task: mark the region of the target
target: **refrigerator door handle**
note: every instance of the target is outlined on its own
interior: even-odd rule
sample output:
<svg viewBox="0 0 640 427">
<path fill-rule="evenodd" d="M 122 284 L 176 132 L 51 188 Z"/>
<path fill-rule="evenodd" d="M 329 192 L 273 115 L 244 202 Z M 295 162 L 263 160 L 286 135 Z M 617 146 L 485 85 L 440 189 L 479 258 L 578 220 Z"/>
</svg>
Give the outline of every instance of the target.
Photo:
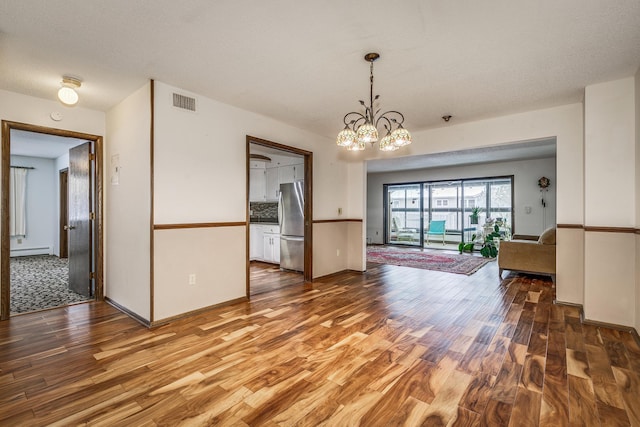
<svg viewBox="0 0 640 427">
<path fill-rule="evenodd" d="M 283 215 L 283 207 L 282 192 L 278 192 L 278 221 L 279 227 L 282 227 Z"/>
</svg>

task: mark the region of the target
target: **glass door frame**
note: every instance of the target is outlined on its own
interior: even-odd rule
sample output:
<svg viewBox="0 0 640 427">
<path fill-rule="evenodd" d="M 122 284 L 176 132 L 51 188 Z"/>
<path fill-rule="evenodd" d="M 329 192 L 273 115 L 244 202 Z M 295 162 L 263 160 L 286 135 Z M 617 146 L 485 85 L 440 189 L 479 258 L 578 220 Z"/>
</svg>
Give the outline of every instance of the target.
<svg viewBox="0 0 640 427">
<path fill-rule="evenodd" d="M 423 248 L 424 232 L 424 221 L 422 207 L 422 184 L 419 182 L 409 183 L 387 184 L 383 184 L 383 220 L 384 224 L 383 231 L 383 240 L 384 244 L 403 245 Z M 390 188 L 395 187 L 409 187 L 414 186 L 419 190 L 419 194 L 417 198 L 418 202 L 418 208 L 410 208 L 415 210 L 419 213 L 418 243 L 416 244 L 398 242 L 396 241 L 392 243 L 390 233 L 390 222 L 392 219 L 390 204 L 389 193 Z M 405 202 L 405 207 L 402 209 L 408 209 Z"/>
<path fill-rule="evenodd" d="M 514 175 L 439 180 L 383 184 L 383 219 L 384 223 L 383 232 L 384 244 L 401 245 L 407 245 L 403 242 L 390 242 L 390 228 L 389 224 L 391 210 L 389 196 L 389 190 L 395 187 L 419 186 L 419 195 L 418 199 L 419 207 L 419 245 L 409 245 L 415 247 L 425 248 L 425 225 L 429 223 L 433 216 L 433 203 L 431 191 L 431 186 L 446 183 L 455 183 L 459 188 L 456 197 L 457 206 L 455 210 L 460 219 L 459 228 L 456 232 L 460 232 L 460 242 L 465 242 L 465 218 L 470 212 L 472 208 L 465 205 L 465 185 L 476 182 L 480 185 L 486 185 L 487 189 L 485 196 L 485 206 L 482 207 L 485 218 L 497 209 L 508 214 L 508 224 L 512 234 L 515 228 L 514 201 L 515 197 L 514 188 Z M 491 208 L 491 182 L 500 180 L 510 181 L 510 207 L 502 208 Z M 424 210 L 425 192 L 428 188 L 428 211 Z"/>
</svg>

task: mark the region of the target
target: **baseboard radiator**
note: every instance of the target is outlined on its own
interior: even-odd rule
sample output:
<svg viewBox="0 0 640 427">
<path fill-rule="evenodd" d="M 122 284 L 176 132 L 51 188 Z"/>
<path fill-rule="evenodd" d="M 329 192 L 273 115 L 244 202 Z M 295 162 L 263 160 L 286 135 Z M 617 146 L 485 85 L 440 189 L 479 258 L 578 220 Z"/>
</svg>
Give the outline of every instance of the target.
<svg viewBox="0 0 640 427">
<path fill-rule="evenodd" d="M 10 249 L 10 257 L 24 256 L 43 255 L 52 255 L 53 253 L 51 247 L 35 247 L 31 248 Z"/>
</svg>

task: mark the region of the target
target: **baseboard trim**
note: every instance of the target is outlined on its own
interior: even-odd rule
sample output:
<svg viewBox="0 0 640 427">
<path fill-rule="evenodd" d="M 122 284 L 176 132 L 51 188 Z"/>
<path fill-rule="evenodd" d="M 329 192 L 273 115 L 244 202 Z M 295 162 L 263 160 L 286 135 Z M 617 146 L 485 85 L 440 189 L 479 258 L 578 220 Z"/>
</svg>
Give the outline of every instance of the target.
<svg viewBox="0 0 640 427">
<path fill-rule="evenodd" d="M 557 300 L 553 300 L 553 304 L 558 305 L 564 305 L 579 308 L 581 313 L 583 313 L 583 305 L 581 304 L 574 303 L 562 301 L 555 299 Z"/>
<path fill-rule="evenodd" d="M 241 302 L 248 302 L 249 300 L 246 296 L 242 297 L 220 303 L 201 308 L 177 315 L 156 321 L 150 322 L 150 327 L 153 328 L 160 326 L 165 325 L 172 322 L 186 318 L 209 311 L 213 309 L 227 306 L 235 304 Z"/>
<path fill-rule="evenodd" d="M 578 308 L 580 312 L 580 320 L 582 324 L 611 329 L 623 332 L 626 332 L 631 334 L 639 347 L 640 345 L 640 336 L 637 331 L 634 327 L 604 322 L 589 319 L 585 318 L 583 306 L 582 304 L 573 303 L 554 300 L 553 303 L 557 305 L 564 305 Z"/>
<path fill-rule="evenodd" d="M 583 317 L 582 322 L 585 324 L 599 327 L 603 327 L 616 330 L 623 332 L 634 333 L 638 334 L 633 327 L 610 323 L 587 319 Z"/>
<path fill-rule="evenodd" d="M 151 322 L 132 311 L 123 306 L 109 298 L 105 296 L 104 301 L 115 308 L 138 322 L 147 328 L 151 328 Z"/>
</svg>

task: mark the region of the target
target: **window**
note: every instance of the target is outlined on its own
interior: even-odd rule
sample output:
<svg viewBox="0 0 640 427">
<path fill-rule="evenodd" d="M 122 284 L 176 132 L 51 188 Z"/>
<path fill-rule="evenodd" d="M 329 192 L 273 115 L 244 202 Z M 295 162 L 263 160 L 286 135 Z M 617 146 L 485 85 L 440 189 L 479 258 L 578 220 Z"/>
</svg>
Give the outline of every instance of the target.
<svg viewBox="0 0 640 427">
<path fill-rule="evenodd" d="M 494 219 L 501 218 L 504 223 L 512 229 L 513 176 L 467 180 L 467 179 L 448 181 L 431 181 L 407 184 L 385 184 L 386 209 L 384 213 L 386 222 L 384 242 L 388 244 L 404 244 L 424 246 L 425 231 L 431 221 L 445 221 L 446 234 L 445 241 L 455 246 L 462 241 L 468 241 L 481 230 L 488 218 Z M 471 216 L 473 208 L 480 208 L 478 215 Z"/>
</svg>

